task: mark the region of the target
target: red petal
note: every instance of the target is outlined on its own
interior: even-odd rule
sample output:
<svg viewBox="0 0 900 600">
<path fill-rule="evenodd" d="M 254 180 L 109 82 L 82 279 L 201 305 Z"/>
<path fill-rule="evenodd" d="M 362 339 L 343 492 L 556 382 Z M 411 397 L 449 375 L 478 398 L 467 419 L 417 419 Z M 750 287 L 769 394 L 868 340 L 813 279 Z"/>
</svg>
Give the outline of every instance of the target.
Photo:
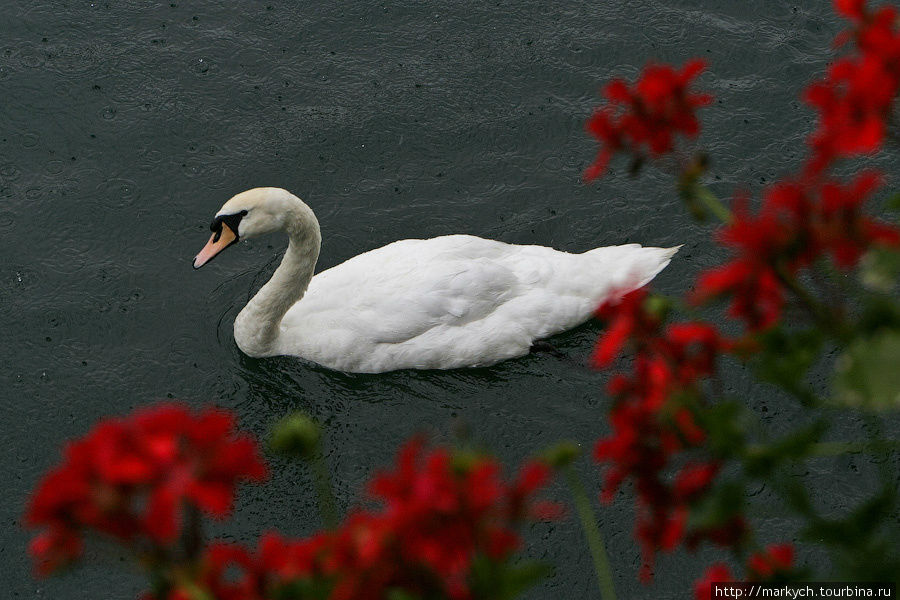
<svg viewBox="0 0 900 600">
<path fill-rule="evenodd" d="M 161 488 L 154 491 L 150 497 L 144 519 L 144 525 L 148 534 L 158 542 L 167 543 L 174 541 L 177 537 L 180 529 L 178 509 L 178 497 L 167 488 Z"/>
</svg>

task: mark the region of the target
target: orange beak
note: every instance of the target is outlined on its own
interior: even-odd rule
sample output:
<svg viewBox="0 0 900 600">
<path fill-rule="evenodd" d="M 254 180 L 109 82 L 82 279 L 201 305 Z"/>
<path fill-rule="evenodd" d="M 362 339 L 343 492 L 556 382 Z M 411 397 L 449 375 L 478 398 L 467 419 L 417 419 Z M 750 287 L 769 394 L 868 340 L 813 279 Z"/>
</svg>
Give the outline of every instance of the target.
<svg viewBox="0 0 900 600">
<path fill-rule="evenodd" d="M 210 261 L 223 250 L 237 241 L 238 237 L 226 223 L 222 222 L 221 229 L 215 231 L 208 242 L 196 256 L 193 262 L 193 268 L 198 269 Z"/>
</svg>

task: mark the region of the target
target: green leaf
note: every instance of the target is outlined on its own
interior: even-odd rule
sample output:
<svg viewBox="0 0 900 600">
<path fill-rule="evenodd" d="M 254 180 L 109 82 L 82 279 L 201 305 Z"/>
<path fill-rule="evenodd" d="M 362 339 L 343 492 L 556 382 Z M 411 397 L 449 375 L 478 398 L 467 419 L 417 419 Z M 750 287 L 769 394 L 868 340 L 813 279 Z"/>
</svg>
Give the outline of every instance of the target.
<svg viewBox="0 0 900 600">
<path fill-rule="evenodd" d="M 773 383 L 794 382 L 802 378 L 818 357 L 822 342 L 822 334 L 817 328 L 798 332 L 788 332 L 781 328 L 773 328 L 760 336 L 760 341 L 765 349 L 761 354 L 758 368 L 760 376 Z"/>
<path fill-rule="evenodd" d="M 334 586 L 332 581 L 319 577 L 315 577 L 310 579 L 300 579 L 277 587 L 271 591 L 269 597 L 273 600 L 325 600 L 330 597 L 332 591 Z"/>
<path fill-rule="evenodd" d="M 833 401 L 839 405 L 872 410 L 900 409 L 900 331 L 885 329 L 872 336 L 855 340 L 836 362 L 833 386 Z"/>
<path fill-rule="evenodd" d="M 891 211 L 900 211 L 900 192 L 894 194 L 887 199 L 885 203 L 885 209 Z"/>
<path fill-rule="evenodd" d="M 510 561 L 501 562 L 493 561 L 481 554 L 473 560 L 470 572 L 470 582 L 473 597 L 482 600 L 514 600 L 524 591 L 533 586 L 551 572 L 551 568 L 547 565 L 536 561 L 522 561 L 514 565 Z"/>
<path fill-rule="evenodd" d="M 889 248 L 876 248 L 866 253 L 861 259 L 859 275 L 862 285 L 872 291 L 884 293 L 891 293 L 896 286 L 898 277 L 900 273 L 900 252 Z"/>
<path fill-rule="evenodd" d="M 817 421 L 774 442 L 769 444 L 748 447 L 744 459 L 744 464 L 747 474 L 753 477 L 763 477 L 768 475 L 782 463 L 804 458 L 810 455 L 813 445 L 817 443 L 827 428 L 827 424 L 823 421 Z"/>
<path fill-rule="evenodd" d="M 214 600 L 212 596 L 201 588 L 194 584 L 190 584 L 185 591 L 186 591 L 191 600 Z"/>
<path fill-rule="evenodd" d="M 420 597 L 418 595 L 414 595 L 407 591 L 401 588 L 391 588 L 387 593 L 387 600 L 420 600 Z"/>
<path fill-rule="evenodd" d="M 793 332 L 776 327 L 760 335 L 759 340 L 763 348 L 756 360 L 755 369 L 760 379 L 779 386 L 801 399 L 804 404 L 814 404 L 818 401 L 806 381 L 806 375 L 809 369 L 819 358 L 823 341 L 823 333 L 817 329 Z"/>
<path fill-rule="evenodd" d="M 895 581 L 900 573 L 900 554 L 897 547 L 897 539 L 891 526 L 896 505 L 896 492 L 890 482 L 879 493 L 863 502 L 842 518 L 830 519 L 813 519 L 802 533 L 804 539 L 830 547 L 834 555 L 834 562 L 838 568 L 838 572 L 846 576 L 874 581 Z"/>
<path fill-rule="evenodd" d="M 743 513 L 746 502 L 746 493 L 743 483 L 736 481 L 728 481 L 715 486 L 702 496 L 691 510 L 689 528 L 693 530 L 714 529 L 727 523 L 730 519 Z"/>
<path fill-rule="evenodd" d="M 539 456 L 549 465 L 555 469 L 560 469 L 572 464 L 579 455 L 580 451 L 578 445 L 573 442 L 566 440 L 557 443 L 543 450 Z"/>
<path fill-rule="evenodd" d="M 550 574 L 553 571 L 549 565 L 535 561 L 524 561 L 516 567 L 508 569 L 505 578 L 504 588 L 505 598 L 513 599 L 520 595 L 526 590 L 532 587 Z"/>
<path fill-rule="evenodd" d="M 729 457 L 740 451 L 745 443 L 746 412 L 742 404 L 732 401 L 724 401 L 708 407 L 700 411 L 695 415 L 703 429 L 707 431 L 708 437 L 708 444 L 713 454 L 719 457 Z"/>
<path fill-rule="evenodd" d="M 863 313 L 860 317 L 858 325 L 859 335 L 870 336 L 886 329 L 900 330 L 900 305 L 894 297 L 885 295 L 870 295 L 866 300 Z"/>
</svg>

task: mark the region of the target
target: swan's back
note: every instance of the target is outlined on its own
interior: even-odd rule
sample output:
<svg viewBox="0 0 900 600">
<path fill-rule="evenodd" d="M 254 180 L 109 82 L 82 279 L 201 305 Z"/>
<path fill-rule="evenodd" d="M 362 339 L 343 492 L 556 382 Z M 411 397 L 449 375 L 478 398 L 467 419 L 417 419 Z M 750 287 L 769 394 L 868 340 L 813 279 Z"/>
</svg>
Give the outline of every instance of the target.
<svg viewBox="0 0 900 600">
<path fill-rule="evenodd" d="M 314 276 L 304 297 L 289 310 L 282 321 L 276 353 L 298 355 L 329 367 L 346 371 L 379 372 L 405 368 L 451 368 L 490 364 L 527 353 L 534 341 L 579 325 L 588 319 L 599 303 L 611 294 L 643 285 L 664 268 L 677 249 L 645 248 L 635 244 L 600 248 L 581 254 L 571 254 L 540 246 L 518 246 L 466 235 L 454 235 L 422 240 L 402 240 L 357 256 Z"/>
</svg>

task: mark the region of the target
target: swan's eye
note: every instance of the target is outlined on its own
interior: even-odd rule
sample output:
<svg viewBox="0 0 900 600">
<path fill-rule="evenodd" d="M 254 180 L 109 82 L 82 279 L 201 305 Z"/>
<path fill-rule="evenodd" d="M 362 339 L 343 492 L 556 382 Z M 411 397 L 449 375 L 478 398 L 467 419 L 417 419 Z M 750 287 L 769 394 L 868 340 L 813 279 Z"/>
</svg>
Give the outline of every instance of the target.
<svg viewBox="0 0 900 600">
<path fill-rule="evenodd" d="M 209 229 L 216 234 L 215 235 L 212 242 L 217 242 L 221 236 L 223 223 L 234 233 L 236 238 L 238 237 L 238 229 L 241 219 L 248 214 L 248 210 L 243 210 L 238 213 L 227 215 L 221 215 L 216 217 L 212 222 Z"/>
</svg>

